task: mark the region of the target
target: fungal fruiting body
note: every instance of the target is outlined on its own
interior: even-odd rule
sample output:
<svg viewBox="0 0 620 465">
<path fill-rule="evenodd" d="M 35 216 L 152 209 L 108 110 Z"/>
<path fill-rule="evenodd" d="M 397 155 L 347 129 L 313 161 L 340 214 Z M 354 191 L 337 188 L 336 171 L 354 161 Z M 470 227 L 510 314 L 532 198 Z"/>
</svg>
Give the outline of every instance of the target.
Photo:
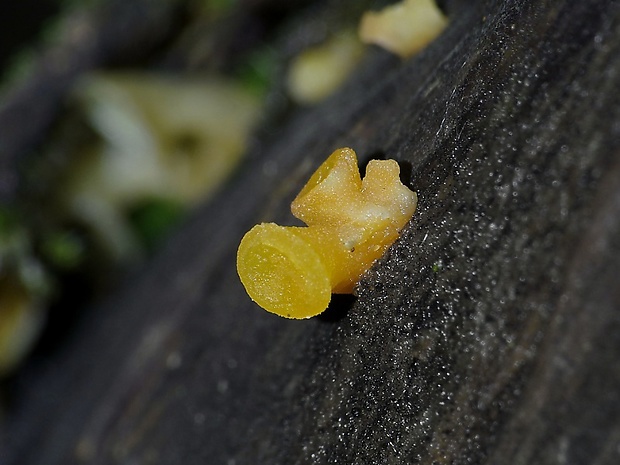
<svg viewBox="0 0 620 465">
<path fill-rule="evenodd" d="M 20 364 L 34 345 L 43 327 L 45 319 L 45 314 L 37 296 L 20 282 L 18 278 L 6 274 L 0 271 L 0 378 L 7 376 Z"/>
<path fill-rule="evenodd" d="M 294 58 L 291 63 L 287 81 L 289 93 L 295 102 L 300 104 L 311 105 L 319 102 L 337 90 L 353 72 L 363 57 L 364 46 L 353 31 L 345 30 L 335 34 L 324 43 L 306 50 Z"/>
<path fill-rule="evenodd" d="M 238 83 L 216 77 L 188 78 L 136 73 L 97 73 L 83 78 L 74 91 L 77 100 L 83 104 L 88 122 L 101 137 L 101 142 L 83 151 L 74 163 L 61 192 L 62 202 L 70 216 L 91 230 L 108 257 L 114 261 L 126 262 L 139 257 L 144 252 L 129 218 L 133 209 L 153 200 L 177 206 L 179 212 L 208 198 L 231 174 L 242 158 L 252 129 L 260 115 L 261 101 Z"/>
<path fill-rule="evenodd" d="M 422 49 L 442 32 L 448 22 L 446 17 L 436 4 L 435 0 L 404 0 L 399 3 L 389 6 L 378 12 L 366 12 L 362 18 L 359 30 L 359 34 L 362 42 L 377 45 L 404 58 L 410 57 Z"/>
<path fill-rule="evenodd" d="M 300 319 L 318 315 L 326 309 L 333 293 L 351 293 L 358 280 L 398 237 L 400 231 L 414 213 L 417 203 L 417 195 L 402 184 L 399 178 L 400 167 L 395 160 L 373 160 L 368 163 L 364 180 L 360 176 L 355 152 L 348 147 L 337 150 L 321 165 L 291 204 L 291 210 L 294 216 L 306 223 L 308 227 L 285 227 L 270 223 L 263 223 L 252 228 L 242 239 L 237 256 L 237 268 L 241 281 L 251 298 L 264 309 L 284 317 Z"/>
</svg>

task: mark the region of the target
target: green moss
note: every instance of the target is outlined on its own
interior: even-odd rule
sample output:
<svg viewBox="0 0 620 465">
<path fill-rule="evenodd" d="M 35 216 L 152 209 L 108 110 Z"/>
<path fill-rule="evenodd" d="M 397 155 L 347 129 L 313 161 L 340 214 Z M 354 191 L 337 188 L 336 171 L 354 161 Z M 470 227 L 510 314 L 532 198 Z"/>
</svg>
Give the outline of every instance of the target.
<svg viewBox="0 0 620 465">
<path fill-rule="evenodd" d="M 129 215 L 129 221 L 140 240 L 148 251 L 153 251 L 180 221 L 186 211 L 180 204 L 171 200 L 158 198 L 160 199 L 150 199 L 133 208 Z"/>
<path fill-rule="evenodd" d="M 0 206 L 0 237 L 5 237 L 12 233 L 17 229 L 19 224 L 18 219 L 16 214 L 13 210 L 8 208 L 4 206 Z"/>
<path fill-rule="evenodd" d="M 77 235 L 70 232 L 63 231 L 61 232 L 54 232 L 43 239 L 42 248 L 43 255 L 54 265 L 62 269 L 73 269 L 79 266 L 83 261 L 85 254 L 85 246 L 83 240 Z"/>
<path fill-rule="evenodd" d="M 212 13 L 219 14 L 227 12 L 231 9 L 237 4 L 237 0 L 198 0 L 199 7 L 203 9 L 207 13 Z"/>
<path fill-rule="evenodd" d="M 266 46 L 257 50 L 251 54 L 240 68 L 237 73 L 242 84 L 251 92 L 260 97 L 264 96 L 271 86 L 274 78 L 277 66 L 277 57 L 275 51 L 271 48 Z"/>
</svg>

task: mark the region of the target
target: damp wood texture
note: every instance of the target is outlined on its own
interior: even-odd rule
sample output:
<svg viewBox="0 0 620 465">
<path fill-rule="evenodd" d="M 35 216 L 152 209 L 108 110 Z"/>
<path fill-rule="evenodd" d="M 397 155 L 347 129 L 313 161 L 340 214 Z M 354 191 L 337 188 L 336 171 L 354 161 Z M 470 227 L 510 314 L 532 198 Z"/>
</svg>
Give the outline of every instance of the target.
<svg viewBox="0 0 620 465">
<path fill-rule="evenodd" d="M 3 464 L 57 465 L 70 463 L 249 464 L 307 463 L 618 464 L 620 428 L 620 317 L 620 93 L 620 6 L 615 0 L 485 1 L 448 0 L 441 3 L 450 22 L 440 37 L 412 59 L 404 60 L 375 48 L 346 87 L 315 108 L 293 112 L 269 142 L 255 148 L 231 185 L 195 215 L 155 261 L 111 298 L 85 315 L 60 349 L 41 355 L 12 384 L 13 407 L 2 416 L 0 457 Z M 236 248 L 244 232 L 263 218 L 285 219 L 296 190 L 333 147 L 354 146 L 359 153 L 388 154 L 408 166 L 421 202 L 407 231 L 360 282 L 357 300 L 342 298 L 322 317 L 294 322 L 259 313 L 240 285 L 234 266 Z"/>
</svg>

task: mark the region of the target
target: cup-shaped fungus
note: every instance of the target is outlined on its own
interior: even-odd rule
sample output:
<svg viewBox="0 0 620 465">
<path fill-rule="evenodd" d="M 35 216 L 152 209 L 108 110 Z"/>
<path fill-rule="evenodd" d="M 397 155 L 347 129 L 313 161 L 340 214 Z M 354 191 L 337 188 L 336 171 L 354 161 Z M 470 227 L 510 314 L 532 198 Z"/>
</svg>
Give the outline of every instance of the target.
<svg viewBox="0 0 620 465">
<path fill-rule="evenodd" d="M 400 168 L 395 160 L 371 160 L 367 166 L 365 178 L 361 180 L 355 152 L 347 147 L 335 151 L 317 170 L 292 203 L 291 209 L 294 216 L 306 223 L 308 227 L 284 227 L 268 222 L 253 227 L 242 239 L 237 256 L 237 268 L 241 281 L 251 298 L 264 309 L 284 317 L 300 319 L 318 315 L 326 309 L 333 293 L 351 293 L 363 273 L 368 270 L 374 261 L 382 256 L 414 213 L 417 203 L 417 195 L 402 184 L 399 178 Z"/>
</svg>

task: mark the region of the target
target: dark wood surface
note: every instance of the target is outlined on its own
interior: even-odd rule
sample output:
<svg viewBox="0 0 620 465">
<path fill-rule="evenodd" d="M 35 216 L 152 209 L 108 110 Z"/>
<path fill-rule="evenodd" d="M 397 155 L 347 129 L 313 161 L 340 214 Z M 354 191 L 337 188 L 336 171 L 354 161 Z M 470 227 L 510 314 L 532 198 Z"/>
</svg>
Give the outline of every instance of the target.
<svg viewBox="0 0 620 465">
<path fill-rule="evenodd" d="M 316 109 L 297 112 L 268 145 L 255 148 L 241 172 L 214 202 L 202 208 L 141 275 L 133 278 L 119 293 L 91 311 L 60 351 L 30 367 L 17 382 L 21 390 L 2 427 L 2 464 L 126 463 L 197 464 L 308 464 L 312 463 L 383 464 L 616 464 L 620 455 L 620 3 L 612 0 L 499 1 L 446 3 L 451 20 L 448 30 L 418 57 L 402 62 L 376 49 L 341 92 Z M 291 222 L 287 205 L 318 164 L 338 146 L 353 146 L 363 162 L 376 156 L 395 158 L 403 165 L 403 181 L 419 193 L 419 210 L 389 253 L 361 280 L 356 298 L 336 297 L 325 316 L 305 321 L 288 321 L 263 312 L 248 299 L 235 273 L 235 249 L 243 233 L 258 221 Z"/>
</svg>

